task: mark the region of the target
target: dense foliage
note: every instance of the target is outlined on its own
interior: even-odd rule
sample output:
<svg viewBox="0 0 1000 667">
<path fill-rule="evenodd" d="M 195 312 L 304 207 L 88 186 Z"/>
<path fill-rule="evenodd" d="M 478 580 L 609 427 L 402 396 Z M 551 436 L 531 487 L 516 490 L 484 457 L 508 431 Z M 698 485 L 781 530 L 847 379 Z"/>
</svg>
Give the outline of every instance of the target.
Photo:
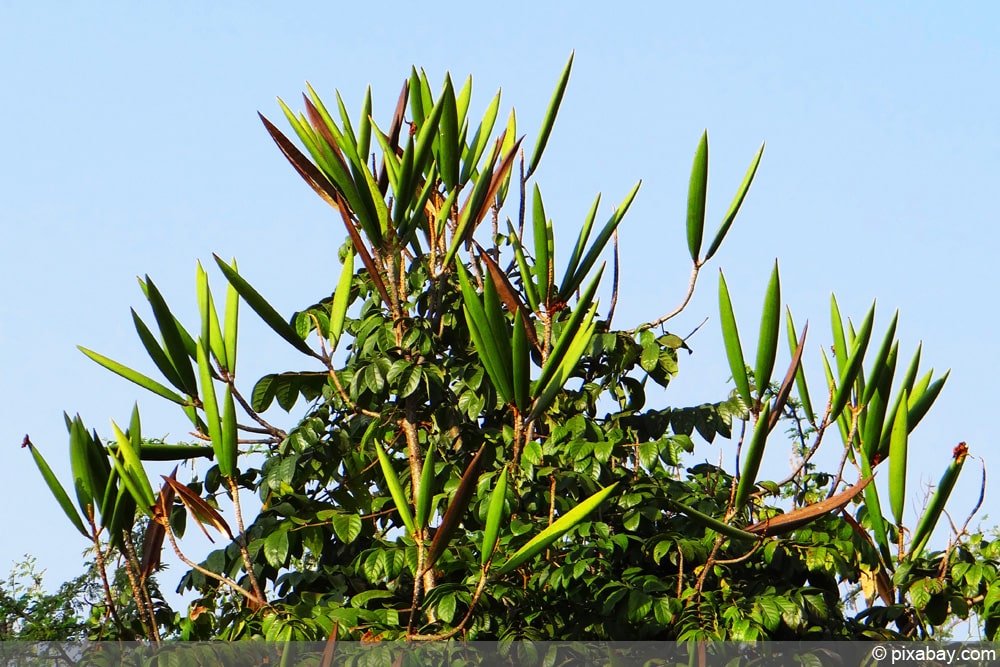
<svg viewBox="0 0 1000 667">
<path fill-rule="evenodd" d="M 998 547 L 962 527 L 945 550 L 929 550 L 930 538 L 967 456 L 965 444 L 936 454 L 946 472 L 915 527 L 905 527 L 907 438 L 930 408 L 948 376 L 919 375 L 920 350 L 906 364 L 895 338 L 896 318 L 876 337 L 873 305 L 856 326 L 832 303 L 832 360 L 824 354 L 828 377 L 808 382 L 801 362 L 807 336 L 782 309 L 777 263 L 767 284 L 753 366 L 747 364 L 725 278 L 719 274 L 719 313 L 735 388 L 717 402 L 688 407 L 668 390 L 676 373 L 698 364 L 683 338 L 664 328 L 687 304 L 702 269 L 714 257 L 742 206 L 764 150 L 758 151 L 707 249 L 703 246 L 708 170 L 707 134 L 698 142 L 690 184 L 685 231 L 693 269 L 682 305 L 652 322 L 618 329 L 612 314 L 619 295 L 617 231 L 639 188 L 637 184 L 609 214 L 596 198 L 563 264 L 555 263 L 555 230 L 534 177 L 569 78 L 571 62 L 564 71 L 531 152 L 523 151 L 513 111 L 495 139 L 500 95 L 492 98 L 479 125 L 470 120 L 471 78 L 457 91 L 448 77 L 436 98 L 424 72 L 413 71 L 387 124 L 377 126 L 369 93 L 355 123 L 339 97 L 333 114 L 310 88 L 301 116 L 282 105 L 303 151 L 264 118 L 265 127 L 299 174 L 335 211 L 347 232 L 339 284 L 288 319 L 276 312 L 229 261 L 215 260 L 227 283 L 224 311 L 217 311 L 203 268 L 196 273 L 201 322 L 192 333 L 175 318 L 152 279 L 141 280 L 156 326 L 133 314 L 137 331 L 164 383 L 87 349 L 93 360 L 183 409 L 201 443 L 166 444 L 143 439 L 137 409 L 125 430 L 115 425 L 108 441 L 68 416 L 76 506 L 32 446 L 46 481 L 80 532 L 92 541 L 101 573 L 119 562 L 139 625 L 125 624 L 110 585 L 89 627 L 92 637 L 324 639 L 332 635 L 355 639 L 745 639 L 926 637 L 971 614 L 982 621 L 985 637 L 998 638 Z M 269 374 L 249 386 L 236 373 L 237 322 L 244 303 L 304 357 L 303 368 Z M 190 567 L 179 587 L 198 596 L 187 612 L 171 613 L 147 585 L 166 541 Z M 199 564 L 186 558 L 177 539 L 192 520 L 230 540 Z M 212 458 L 204 478 L 168 476 L 156 492 L 144 461 Z M 764 450 L 789 444 L 799 466 L 784 480 L 759 479 Z M 707 463 L 697 448 L 721 438 L 734 441 L 738 469 Z M 811 460 L 820 446 L 843 451 L 839 468 L 820 472 Z M 245 524 L 239 498 L 257 493 L 263 508 Z M 290 413 L 306 405 L 290 431 L 275 422 L 273 404 Z M 774 370 L 785 337 L 791 354 L 786 374 Z M 652 405 L 658 387 L 680 406 Z M 131 536 L 139 518 L 149 521 L 141 544 Z"/>
</svg>

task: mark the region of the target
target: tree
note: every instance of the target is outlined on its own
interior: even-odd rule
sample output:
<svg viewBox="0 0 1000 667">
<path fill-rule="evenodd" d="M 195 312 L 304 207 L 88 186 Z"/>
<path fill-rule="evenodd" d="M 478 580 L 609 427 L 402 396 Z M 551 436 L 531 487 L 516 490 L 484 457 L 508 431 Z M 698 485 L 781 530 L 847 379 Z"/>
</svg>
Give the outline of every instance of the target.
<svg viewBox="0 0 1000 667">
<path fill-rule="evenodd" d="M 691 351 L 683 338 L 663 327 L 687 305 L 702 270 L 717 253 L 746 198 L 763 153 L 759 149 L 707 249 L 704 245 L 708 163 L 707 133 L 698 142 L 690 182 L 686 234 L 693 269 L 689 290 L 679 307 L 652 322 L 616 329 L 618 229 L 640 187 L 638 183 L 608 215 L 596 197 L 562 269 L 555 261 L 555 232 L 535 176 L 569 80 L 572 58 L 562 73 L 531 152 L 524 151 L 513 110 L 495 139 L 501 95 L 493 96 L 478 126 L 468 117 L 471 77 L 457 91 L 449 75 L 436 98 L 425 73 L 413 70 L 386 125 L 376 123 L 370 90 L 355 125 L 338 93 L 333 114 L 310 87 L 302 115 L 281 104 L 302 150 L 263 115 L 262 122 L 286 158 L 346 226 L 340 277 L 334 290 L 286 320 L 230 262 L 214 259 L 227 284 L 224 310 L 218 311 L 202 265 L 195 276 L 201 321 L 193 333 L 179 322 L 149 276 L 140 281 L 158 332 L 133 311 L 136 330 L 163 382 L 81 347 L 95 362 L 182 408 L 201 444 L 169 444 L 144 441 L 137 409 L 125 431 L 114 425 L 109 441 L 67 416 L 78 509 L 32 446 L 49 488 L 98 553 L 121 553 L 148 638 L 387 639 L 735 639 L 927 637 L 954 618 L 978 615 L 990 640 L 998 636 L 997 553 L 993 544 L 962 529 L 945 551 L 930 551 L 928 542 L 968 455 L 964 442 L 940 462 L 947 471 L 914 529 L 903 524 L 908 436 L 928 411 L 948 377 L 919 373 L 920 349 L 900 374 L 895 314 L 881 337 L 874 334 L 875 304 L 855 326 L 832 301 L 833 360 L 824 357 L 826 380 L 808 382 L 801 362 L 808 328 L 783 315 L 791 361 L 784 375 L 775 373 L 783 317 L 777 262 L 767 284 L 753 366 L 748 367 L 724 275 L 719 276 L 720 319 L 735 389 L 716 403 L 685 407 L 649 407 L 647 389 L 668 386 Z M 249 391 L 235 372 L 240 304 L 247 304 L 282 340 L 306 357 L 306 369 L 265 374 Z M 187 615 L 157 615 L 147 585 L 165 540 L 191 568 L 179 586 L 200 596 Z M 789 428 L 799 468 L 784 481 L 760 480 L 760 462 L 781 423 Z M 204 478 L 182 482 L 172 473 L 156 492 L 142 462 L 203 456 L 216 461 Z M 185 556 L 177 540 L 187 517 L 231 540 L 198 564 Z M 733 439 L 739 453 L 736 471 L 697 461 L 695 434 L 700 440 Z M 308 406 L 288 432 L 264 415 L 274 403 L 290 413 L 301 398 Z M 838 469 L 820 472 L 811 460 L 821 444 L 844 451 Z M 246 524 L 240 497 L 257 492 L 263 509 Z M 129 537 L 138 517 L 148 522 L 141 549 Z M 871 480 L 879 466 L 888 480 L 888 504 Z M 607 306 L 596 295 L 611 273 Z M 611 246 L 613 269 L 599 262 Z"/>
</svg>

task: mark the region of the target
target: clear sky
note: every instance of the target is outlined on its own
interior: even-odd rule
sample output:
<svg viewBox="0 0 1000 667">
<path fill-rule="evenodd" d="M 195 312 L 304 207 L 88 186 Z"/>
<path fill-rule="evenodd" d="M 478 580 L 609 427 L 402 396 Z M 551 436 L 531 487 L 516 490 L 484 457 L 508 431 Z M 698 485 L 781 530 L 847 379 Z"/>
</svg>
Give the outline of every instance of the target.
<svg viewBox="0 0 1000 667">
<path fill-rule="evenodd" d="M 622 288 L 616 322 L 619 326 L 650 320 L 674 307 L 690 272 L 683 226 L 690 159 L 703 128 L 710 130 L 709 230 L 717 224 L 758 144 L 768 142 L 757 180 L 726 244 L 703 275 L 699 295 L 671 327 L 683 336 L 709 315 L 665 400 L 680 406 L 723 398 L 729 373 L 718 332 L 717 268 L 724 267 L 747 343 L 752 340 L 771 263 L 780 257 L 783 293 L 798 322 L 812 321 L 808 361 L 818 393 L 820 346 L 829 345 L 829 294 L 835 290 L 844 313 L 859 321 L 872 298 L 879 299 L 878 335 L 898 306 L 904 359 L 923 340 L 923 368 L 954 369 L 944 393 L 912 438 L 910 523 L 928 484 L 936 482 L 958 440 L 995 467 L 996 284 L 997 216 L 994 195 L 1000 170 L 998 12 L 994 3 L 755 3 L 409 3 L 362 10 L 362 3 L 109 2 L 0 4 L 0 127 L 4 128 L 0 182 L 0 369 L 4 376 L 0 425 L 0 576 L 25 553 L 35 554 L 55 582 L 78 573 L 85 544 L 61 514 L 20 443 L 26 432 L 68 481 L 63 409 L 106 434 L 110 417 L 124 423 L 138 399 L 146 435 L 185 438 L 186 422 L 179 413 L 88 361 L 74 346 L 83 345 L 152 372 L 131 324 L 129 306 L 148 313 L 134 276 L 150 274 L 181 317 L 193 322 L 195 261 L 236 255 L 243 273 L 286 314 L 330 293 L 339 268 L 334 254 L 343 237 L 342 223 L 296 176 L 259 124 L 258 109 L 284 127 L 276 95 L 297 108 L 306 79 L 325 97 L 338 88 L 355 111 L 368 84 L 373 85 L 376 117 L 386 119 L 411 65 L 425 68 L 432 81 L 474 75 L 474 113 L 502 86 L 504 110 L 514 105 L 530 146 L 561 67 L 575 48 L 574 73 L 538 179 L 558 232 L 568 244 L 597 191 L 605 193 L 605 213 L 641 177 L 645 183 L 622 228 Z M 252 319 L 246 311 L 240 373 L 247 390 L 265 372 L 296 369 L 302 360 Z M 970 460 L 952 509 L 963 520 L 978 493 L 978 461 Z M 732 463 L 730 442 L 700 447 L 698 457 Z M 787 468 L 788 449 L 775 439 L 767 463 L 780 476 Z"/>
</svg>

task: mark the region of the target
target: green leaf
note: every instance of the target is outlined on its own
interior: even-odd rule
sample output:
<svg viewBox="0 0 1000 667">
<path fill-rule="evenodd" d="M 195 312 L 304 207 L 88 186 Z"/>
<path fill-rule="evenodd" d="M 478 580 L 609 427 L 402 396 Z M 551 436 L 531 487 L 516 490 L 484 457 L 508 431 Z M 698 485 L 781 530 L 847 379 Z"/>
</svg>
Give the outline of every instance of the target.
<svg viewBox="0 0 1000 667">
<path fill-rule="evenodd" d="M 278 529 L 268 534 L 264 540 L 263 549 L 265 558 L 272 567 L 279 569 L 285 566 L 288 556 L 289 546 L 289 542 L 287 529 L 283 530 L 279 527 Z"/>
<path fill-rule="evenodd" d="M 848 345 L 845 337 L 841 314 L 834 294 L 831 294 L 831 324 L 834 343 L 834 354 L 836 361 L 836 366 L 838 373 L 843 372 L 846 364 L 848 352 Z"/>
<path fill-rule="evenodd" d="M 152 517 L 152 510 L 155 500 L 150 483 L 141 462 L 139 454 L 133 445 L 129 437 L 124 434 L 113 420 L 112 427 L 118 447 L 112 456 L 115 466 L 122 480 L 135 500 L 138 508 L 148 516 Z"/>
<path fill-rule="evenodd" d="M 499 364 L 498 371 L 501 375 L 500 379 L 507 402 L 514 402 L 512 367 L 512 351 L 511 347 L 512 337 L 511 330 L 504 315 L 503 308 L 492 273 L 488 272 L 483 277 L 483 306 L 489 329 L 484 333 L 491 338 L 496 347 L 496 353 Z"/>
<path fill-rule="evenodd" d="M 875 303 L 873 302 L 853 342 L 850 354 L 841 369 L 840 381 L 832 400 L 829 420 L 832 421 L 838 418 L 846 405 L 854 388 L 854 384 L 862 367 L 863 360 L 870 338 L 875 310 Z"/>
<path fill-rule="evenodd" d="M 292 346 L 304 354 L 315 357 L 316 355 L 312 350 L 298 335 L 295 329 L 248 283 L 231 267 L 220 259 L 217 255 L 213 255 L 218 265 L 230 283 L 240 295 L 271 329 Z"/>
<path fill-rule="evenodd" d="M 739 211 L 755 175 L 764 150 L 764 144 L 762 143 L 751 163 L 725 217 L 708 250 L 702 263 L 706 262 L 714 256 L 732 225 Z"/>
<path fill-rule="evenodd" d="M 890 440 L 889 469 L 889 483 L 890 505 L 896 525 L 901 527 L 904 507 L 906 484 L 907 460 L 907 445 L 909 429 L 907 423 L 906 392 L 904 388 L 902 400 L 893 421 Z"/>
<path fill-rule="evenodd" d="M 349 544 L 355 541 L 360 535 L 362 528 L 362 520 L 360 514 L 337 511 L 330 516 L 330 521 L 336 536 L 345 544 Z"/>
<path fill-rule="evenodd" d="M 579 263 L 583 256 L 598 210 L 602 195 L 598 194 L 595 199 L 579 232 L 577 240 L 564 273 L 564 280 L 568 279 L 576 274 Z M 560 294 L 564 291 L 560 289 Z"/>
<path fill-rule="evenodd" d="M 497 571 L 501 576 L 515 569 L 542 551 L 559 538 L 582 521 L 602 503 L 614 490 L 619 483 L 616 482 L 597 492 L 560 517 L 511 556 Z"/>
<path fill-rule="evenodd" d="M 109 370 L 134 383 L 158 395 L 182 406 L 187 405 L 187 401 L 182 397 L 168 388 L 152 379 L 104 356 L 81 346 L 77 346 L 79 350 L 95 362 Z"/>
<path fill-rule="evenodd" d="M 915 428 L 925 415 L 932 405 L 940 393 L 951 372 L 948 371 L 940 378 L 929 385 L 926 390 L 911 398 L 908 409 L 908 426 L 910 433 Z"/>
<path fill-rule="evenodd" d="M 447 102 L 442 95 L 430 111 L 428 116 L 418 120 L 415 111 L 413 120 L 418 128 L 414 157 L 414 174 L 423 174 L 427 168 L 434 141 L 438 136 L 440 119 Z M 411 109 L 415 108 L 412 103 L 413 85 L 411 81 Z M 417 95 L 421 96 L 420 85 L 416 90 Z"/>
<path fill-rule="evenodd" d="M 208 277 L 199 260 L 197 265 L 196 276 L 197 296 L 199 304 L 199 309 L 203 317 L 202 335 L 209 344 L 209 348 L 221 367 L 228 370 L 229 366 L 220 325 L 213 299 L 208 282 Z"/>
<path fill-rule="evenodd" d="M 734 507 L 738 512 L 745 506 L 754 487 L 764 452 L 767 437 L 769 430 L 768 425 L 771 408 L 769 403 L 764 406 L 757 420 L 749 445 L 746 450 L 746 456 L 734 500 Z"/>
<path fill-rule="evenodd" d="M 563 301 L 568 301 L 573 293 L 579 288 L 588 275 L 630 207 L 642 184 L 640 179 L 613 213 L 588 251 L 581 261 L 573 276 L 567 274 L 559 291 L 559 298 Z"/>
<path fill-rule="evenodd" d="M 137 332 L 144 347 L 157 368 L 169 383 L 182 392 L 186 391 L 184 385 L 172 363 L 160 345 L 151 331 L 139 316 L 134 309 L 131 309 L 132 318 Z"/>
<path fill-rule="evenodd" d="M 434 458 L 435 448 L 432 444 L 428 444 L 424 462 L 422 468 L 419 487 L 416 492 L 416 506 L 415 525 L 418 530 L 423 530 L 430 517 L 430 511 L 434 494 L 433 484 L 435 475 Z"/>
<path fill-rule="evenodd" d="M 510 376 L 511 370 L 509 364 L 504 365 L 504 358 L 499 348 L 500 343 L 491 335 L 490 321 L 482 303 L 470 281 L 465 267 L 459 262 L 456 266 L 463 298 L 463 308 L 469 327 L 469 332 L 476 350 L 480 353 L 484 367 L 503 401 L 508 403 L 512 398 L 512 389 Z"/>
<path fill-rule="evenodd" d="M 527 327 L 532 326 L 522 315 L 522 310 L 517 310 L 514 317 L 513 337 L 511 346 L 512 356 L 512 380 L 515 405 L 520 412 L 526 411 L 530 402 L 530 352 Z"/>
<path fill-rule="evenodd" d="M 235 472 L 230 465 L 231 459 L 223 440 L 219 410 L 210 366 L 204 344 L 197 349 L 199 371 L 201 380 L 201 387 L 202 405 L 209 437 L 219 465 L 220 472 L 224 477 L 232 478 Z"/>
<path fill-rule="evenodd" d="M 463 185 L 471 178 L 472 174 L 488 144 L 495 124 L 501 98 L 501 94 L 499 90 L 488 106 L 481 123 L 471 141 L 463 158 L 459 182 Z"/>
<path fill-rule="evenodd" d="M 238 328 L 239 294 L 233 285 L 229 284 L 227 288 L 227 294 L 225 310 L 225 321 L 224 344 L 228 362 L 227 369 L 231 374 L 235 374 L 236 368 Z M 233 270 L 237 271 L 237 265 L 234 257 L 230 265 Z"/>
<path fill-rule="evenodd" d="M 484 568 L 492 558 L 498 541 L 500 528 L 506 499 L 506 493 L 508 477 L 506 466 L 501 471 L 495 487 L 490 497 L 481 551 L 481 564 Z"/>
<path fill-rule="evenodd" d="M 23 446 L 28 447 L 38 468 L 51 492 L 68 518 L 77 530 L 85 537 L 89 537 L 89 534 L 85 528 L 80 516 L 67 493 L 41 454 L 26 436 Z"/>
<path fill-rule="evenodd" d="M 70 456 L 71 468 L 74 480 L 74 485 L 79 507 L 84 516 L 96 516 L 95 499 L 103 499 L 103 488 L 99 495 L 95 489 L 95 482 L 92 478 L 89 448 L 89 437 L 83 424 L 79 419 L 73 419 L 70 430 Z"/>
<path fill-rule="evenodd" d="M 569 78 L 575 53 L 572 52 L 562 72 L 543 120 L 535 146 L 525 177 L 529 178 L 534 174 L 546 146 L 560 106 Z"/>
<path fill-rule="evenodd" d="M 347 311 L 350 304 L 351 289 L 354 273 L 354 253 L 350 252 L 345 259 L 333 298 L 330 319 L 330 336 L 331 352 L 336 349 L 343 330 Z"/>
<path fill-rule="evenodd" d="M 408 505 L 407 500 L 398 476 L 381 444 L 376 439 L 373 443 L 389 490 L 397 509 L 409 535 L 416 535 L 416 527 Z M 377 422 L 373 421 L 366 436 L 373 432 L 372 427 L 376 426 Z"/>
<path fill-rule="evenodd" d="M 532 395 L 537 398 L 556 375 L 567 355 L 568 351 L 579 334 L 584 327 L 584 322 L 587 317 L 587 313 L 592 311 L 593 299 L 603 272 L 603 266 L 582 294 L 569 319 L 564 325 L 543 366 L 540 377 L 533 385 Z"/>
<path fill-rule="evenodd" d="M 757 385 L 757 393 L 758 401 L 762 399 L 769 385 L 776 357 L 780 327 L 780 310 L 781 302 L 778 265 L 776 260 L 768 286 L 763 307 L 755 370 L 755 381 Z"/>
<path fill-rule="evenodd" d="M 516 139 L 516 127 L 517 127 L 515 110 L 512 107 L 503 134 L 503 141 L 501 142 L 500 149 L 501 154 L 506 154 L 518 144 L 520 143 L 520 139 Z M 502 207 L 508 194 L 512 171 L 511 169 L 504 176 L 497 190 L 494 205 L 498 208 Z"/>
<path fill-rule="evenodd" d="M 196 395 L 196 389 L 197 385 L 186 345 L 176 320 L 170 311 L 162 295 L 147 274 L 143 283 L 145 291 L 164 342 L 165 350 L 183 383 L 187 395 Z"/>
<path fill-rule="evenodd" d="M 439 156 L 438 163 L 441 176 L 447 189 L 450 190 L 458 185 L 459 175 L 459 162 L 460 150 L 458 140 L 459 129 L 458 112 L 454 88 L 451 79 L 450 75 L 446 74 L 441 100 L 443 104 L 441 115 L 438 139 Z"/>
<path fill-rule="evenodd" d="M 876 454 L 880 454 L 881 439 L 891 392 L 893 379 L 898 357 L 898 342 L 892 346 L 887 359 L 883 362 L 881 371 L 877 371 L 878 381 L 867 403 L 864 414 L 864 426 L 862 434 L 863 453 L 870 461 L 874 461 Z M 886 451 L 882 456 L 888 455 L 888 443 Z M 898 401 L 896 406 L 898 410 Z"/>
<path fill-rule="evenodd" d="M 876 544 L 886 564 L 891 564 L 893 560 L 890 552 L 885 520 L 882 513 L 879 495 L 875 484 L 868 484 L 864 490 L 864 504 L 866 508 Z M 866 479 L 872 476 L 871 466 L 866 456 L 861 456 L 860 460 L 862 471 L 862 477 Z"/>
<path fill-rule="evenodd" d="M 237 465 L 238 453 L 238 431 L 235 404 L 231 385 L 225 384 L 223 401 L 223 410 L 221 420 L 221 432 L 222 454 L 216 456 L 220 463 L 220 473 L 226 476 L 224 470 L 231 470 L 234 477 L 238 472 Z M 221 465 L 221 459 L 223 455 L 227 458 L 225 465 Z"/>
<path fill-rule="evenodd" d="M 911 559 L 921 554 L 931 536 L 953 490 L 965 461 L 968 450 L 963 441 L 953 450 L 951 462 L 943 474 L 938 485 L 913 534 L 910 551 L 906 558 Z"/>
<path fill-rule="evenodd" d="M 799 399 L 810 423 L 815 423 L 816 419 L 809 395 L 808 389 L 803 368 L 800 364 L 796 372 L 796 387 L 799 395 Z M 790 309 L 786 307 L 786 328 L 788 336 L 788 342 L 790 351 L 794 354 L 798 344 L 798 338 Z"/>
<path fill-rule="evenodd" d="M 535 184 L 533 192 L 532 219 L 534 235 L 535 262 L 534 269 L 536 281 L 538 286 L 539 298 L 542 303 L 548 305 L 552 279 L 552 259 L 549 252 L 549 227 L 545 214 L 543 202 L 539 187 Z"/>
<path fill-rule="evenodd" d="M 881 345 L 872 364 L 872 370 L 863 394 L 861 404 L 868 405 L 872 395 L 881 381 L 882 373 L 885 372 L 886 363 L 891 351 L 894 347 L 896 329 L 898 318 L 898 309 L 894 314 L 889 326 L 885 334 Z"/>
<path fill-rule="evenodd" d="M 706 130 L 700 138 L 693 162 L 689 186 L 687 213 L 687 240 L 692 261 L 698 264 L 703 236 L 706 208 L 708 173 L 708 136 Z"/>
<path fill-rule="evenodd" d="M 753 405 L 747 372 L 734 313 L 727 285 L 723 274 L 720 269 L 719 297 L 720 305 L 720 318 L 725 346 L 732 376 L 738 391 L 745 404 L 749 406 Z"/>
</svg>

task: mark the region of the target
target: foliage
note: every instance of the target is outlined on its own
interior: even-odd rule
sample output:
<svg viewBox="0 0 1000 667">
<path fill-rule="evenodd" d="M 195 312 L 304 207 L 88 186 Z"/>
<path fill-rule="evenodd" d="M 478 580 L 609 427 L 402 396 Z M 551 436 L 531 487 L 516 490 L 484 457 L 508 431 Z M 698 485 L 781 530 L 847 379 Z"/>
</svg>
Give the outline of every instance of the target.
<svg viewBox="0 0 1000 667">
<path fill-rule="evenodd" d="M 725 278 L 719 277 L 720 319 L 735 389 L 716 403 L 677 407 L 652 407 L 646 396 L 669 386 L 692 349 L 664 325 L 686 307 L 702 270 L 720 248 L 746 197 L 763 153 L 758 150 L 706 250 L 708 134 L 698 142 L 689 188 L 685 236 L 693 268 L 689 288 L 679 307 L 652 322 L 621 330 L 612 324 L 618 293 L 618 229 L 639 189 L 639 183 L 603 216 L 597 196 L 563 264 L 556 263 L 555 227 L 534 178 L 568 82 L 572 58 L 563 71 L 531 151 L 524 150 L 513 110 L 498 127 L 500 95 L 492 97 L 479 124 L 470 117 L 471 78 L 457 89 L 448 75 L 436 97 L 424 72 L 412 71 L 387 125 L 376 124 L 370 91 L 355 122 L 338 94 L 329 109 L 310 87 L 302 115 L 281 104 L 301 148 L 262 116 L 265 127 L 297 172 L 336 212 L 348 233 L 334 290 L 286 320 L 232 263 L 214 258 L 227 284 L 223 311 L 218 310 L 201 264 L 195 274 L 201 326 L 189 331 L 176 319 L 151 278 L 140 280 L 158 333 L 133 312 L 134 326 L 163 382 L 84 348 L 97 363 L 181 408 L 203 445 L 144 442 L 136 409 L 125 431 L 114 425 L 108 442 L 68 417 L 77 506 L 32 447 L 46 482 L 74 524 L 98 549 L 123 554 L 147 637 L 307 639 L 441 639 L 743 639 L 924 637 L 956 617 L 979 614 L 989 639 L 998 637 L 997 549 L 978 535 L 932 552 L 928 543 L 967 456 L 965 445 L 939 456 L 945 475 L 913 530 L 904 524 L 908 440 L 948 378 L 919 372 L 920 349 L 903 373 L 897 373 L 896 319 L 877 337 L 874 304 L 856 329 L 831 300 L 833 359 L 824 356 L 826 381 L 808 381 L 801 361 L 807 336 L 782 309 L 778 264 L 770 273 L 751 367 Z M 236 373 L 239 308 L 245 304 L 309 365 L 263 376 L 248 390 Z M 191 568 L 179 586 L 198 595 L 188 615 L 161 622 L 144 590 L 165 540 Z M 761 463 L 780 421 L 791 427 L 798 466 L 785 480 L 761 480 Z M 146 461 L 201 457 L 215 462 L 204 478 L 181 482 L 171 474 L 157 491 L 147 474 Z M 176 541 L 187 518 L 230 540 L 199 563 L 188 560 Z M 732 440 L 740 464 L 732 471 L 694 454 L 697 441 Z M 811 460 L 822 443 L 843 453 L 839 468 L 820 472 Z M 288 432 L 272 422 L 273 404 L 290 413 L 302 400 L 307 407 Z M 244 525 L 240 494 L 258 493 L 263 509 Z M 785 375 L 775 374 L 783 321 L 791 357 Z M 141 558 L 128 538 L 138 516 L 148 521 Z M 857 587 L 861 610 L 854 614 L 844 600 Z M 871 479 L 881 465 L 889 498 Z M 611 245 L 613 270 L 599 262 Z"/>
</svg>

